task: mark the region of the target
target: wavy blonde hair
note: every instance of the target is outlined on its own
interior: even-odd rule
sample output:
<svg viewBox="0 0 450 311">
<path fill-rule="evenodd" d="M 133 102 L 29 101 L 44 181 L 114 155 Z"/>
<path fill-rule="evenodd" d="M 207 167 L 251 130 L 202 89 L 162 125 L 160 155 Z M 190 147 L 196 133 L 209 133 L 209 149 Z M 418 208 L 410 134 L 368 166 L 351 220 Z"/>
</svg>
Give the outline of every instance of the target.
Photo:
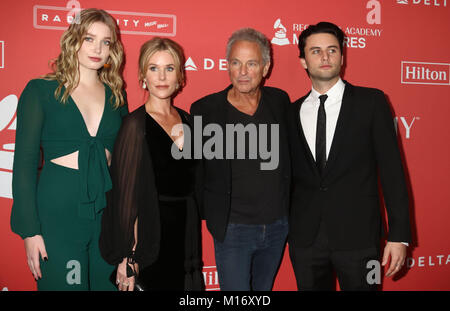
<svg viewBox="0 0 450 311">
<path fill-rule="evenodd" d="M 60 42 L 61 51 L 58 57 L 52 61 L 51 67 L 53 72 L 43 76 L 44 79 L 51 80 L 56 80 L 60 83 L 54 94 L 56 99 L 60 97 L 62 89 L 66 85 L 64 93 L 62 94 L 61 101 L 65 104 L 69 96 L 78 85 L 80 76 L 79 69 L 78 52 L 83 43 L 83 40 L 90 26 L 96 22 L 102 22 L 110 28 L 111 34 L 110 54 L 107 61 L 108 66 L 105 66 L 98 70 L 99 79 L 110 87 L 113 93 L 110 100 L 115 108 L 123 105 L 125 100 L 122 91 L 124 82 L 121 75 L 123 56 L 123 47 L 119 39 L 119 31 L 115 20 L 105 11 L 100 9 L 90 8 L 81 11 L 79 15 L 79 23 L 73 22 L 61 37 Z"/>
</svg>

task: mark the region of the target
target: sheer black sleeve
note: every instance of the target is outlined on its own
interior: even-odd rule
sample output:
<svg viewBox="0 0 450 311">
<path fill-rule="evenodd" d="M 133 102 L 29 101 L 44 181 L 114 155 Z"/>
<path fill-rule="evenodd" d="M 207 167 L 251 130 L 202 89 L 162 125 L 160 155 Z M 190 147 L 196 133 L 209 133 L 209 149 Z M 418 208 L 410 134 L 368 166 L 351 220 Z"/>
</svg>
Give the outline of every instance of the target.
<svg viewBox="0 0 450 311">
<path fill-rule="evenodd" d="M 123 258 L 131 256 L 131 252 L 134 244 L 134 224 L 138 216 L 139 202 L 137 187 L 139 184 L 139 173 L 142 154 L 143 138 L 143 130 L 138 119 L 132 114 L 124 118 L 121 128 L 117 136 L 112 155 L 111 176 L 113 187 L 107 194 L 107 206 L 104 210 L 102 218 L 102 230 L 99 243 L 101 253 L 104 259 L 110 264 L 116 265 L 122 262 Z"/>
</svg>

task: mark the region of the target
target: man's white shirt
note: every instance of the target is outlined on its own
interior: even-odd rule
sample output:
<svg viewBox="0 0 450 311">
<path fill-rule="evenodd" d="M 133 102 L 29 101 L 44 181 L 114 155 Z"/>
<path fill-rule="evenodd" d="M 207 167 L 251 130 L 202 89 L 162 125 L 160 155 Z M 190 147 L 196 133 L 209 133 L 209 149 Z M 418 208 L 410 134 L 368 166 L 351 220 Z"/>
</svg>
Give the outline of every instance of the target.
<svg viewBox="0 0 450 311">
<path fill-rule="evenodd" d="M 343 81 L 340 78 L 335 85 L 325 93 L 328 97 L 324 104 L 326 116 L 326 158 L 328 159 L 340 110 L 341 109 L 342 101 L 345 85 Z M 300 118 L 303 131 L 307 142 L 312 154 L 315 160 L 315 154 L 316 132 L 318 111 L 320 104 L 319 96 L 324 94 L 321 94 L 313 88 L 310 93 L 301 106 L 300 113 Z"/>
</svg>

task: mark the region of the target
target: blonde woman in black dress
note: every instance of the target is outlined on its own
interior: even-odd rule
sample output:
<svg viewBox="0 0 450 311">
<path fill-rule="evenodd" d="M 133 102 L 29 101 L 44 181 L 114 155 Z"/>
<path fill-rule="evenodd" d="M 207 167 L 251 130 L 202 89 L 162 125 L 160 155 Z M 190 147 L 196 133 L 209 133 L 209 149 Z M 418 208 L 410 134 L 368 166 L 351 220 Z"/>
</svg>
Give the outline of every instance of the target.
<svg viewBox="0 0 450 311">
<path fill-rule="evenodd" d="M 139 275 L 139 279 L 148 290 L 200 290 L 204 288 L 202 275 L 200 221 L 194 198 L 195 161 L 187 158 L 175 159 L 172 154 L 172 150 L 181 150 L 190 138 L 189 131 L 181 130 L 191 126 L 192 122 L 190 116 L 182 110 L 173 106 L 173 99 L 184 84 L 184 58 L 182 48 L 175 42 L 166 38 L 153 38 L 141 47 L 139 62 L 139 79 L 142 86 L 148 93 L 148 97 L 144 104 L 133 112 L 124 120 L 115 145 L 112 163 L 112 171 L 113 187 L 103 221 L 100 245 L 105 261 L 118 266 L 116 280 L 119 290 L 134 290 L 135 277 L 127 273 L 127 264 Z"/>
</svg>

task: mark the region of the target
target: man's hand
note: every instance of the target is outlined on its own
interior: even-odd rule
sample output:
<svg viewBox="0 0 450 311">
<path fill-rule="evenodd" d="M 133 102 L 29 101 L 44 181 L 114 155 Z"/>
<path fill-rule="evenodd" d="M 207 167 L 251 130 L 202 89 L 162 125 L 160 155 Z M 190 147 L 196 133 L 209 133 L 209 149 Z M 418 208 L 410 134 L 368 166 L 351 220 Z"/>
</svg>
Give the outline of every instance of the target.
<svg viewBox="0 0 450 311">
<path fill-rule="evenodd" d="M 407 246 L 400 242 L 387 242 L 387 243 L 384 249 L 383 257 L 382 266 L 386 266 L 390 258 L 389 268 L 386 273 L 386 277 L 390 277 L 394 275 L 401 269 L 405 262 L 406 256 L 406 252 Z"/>
</svg>

